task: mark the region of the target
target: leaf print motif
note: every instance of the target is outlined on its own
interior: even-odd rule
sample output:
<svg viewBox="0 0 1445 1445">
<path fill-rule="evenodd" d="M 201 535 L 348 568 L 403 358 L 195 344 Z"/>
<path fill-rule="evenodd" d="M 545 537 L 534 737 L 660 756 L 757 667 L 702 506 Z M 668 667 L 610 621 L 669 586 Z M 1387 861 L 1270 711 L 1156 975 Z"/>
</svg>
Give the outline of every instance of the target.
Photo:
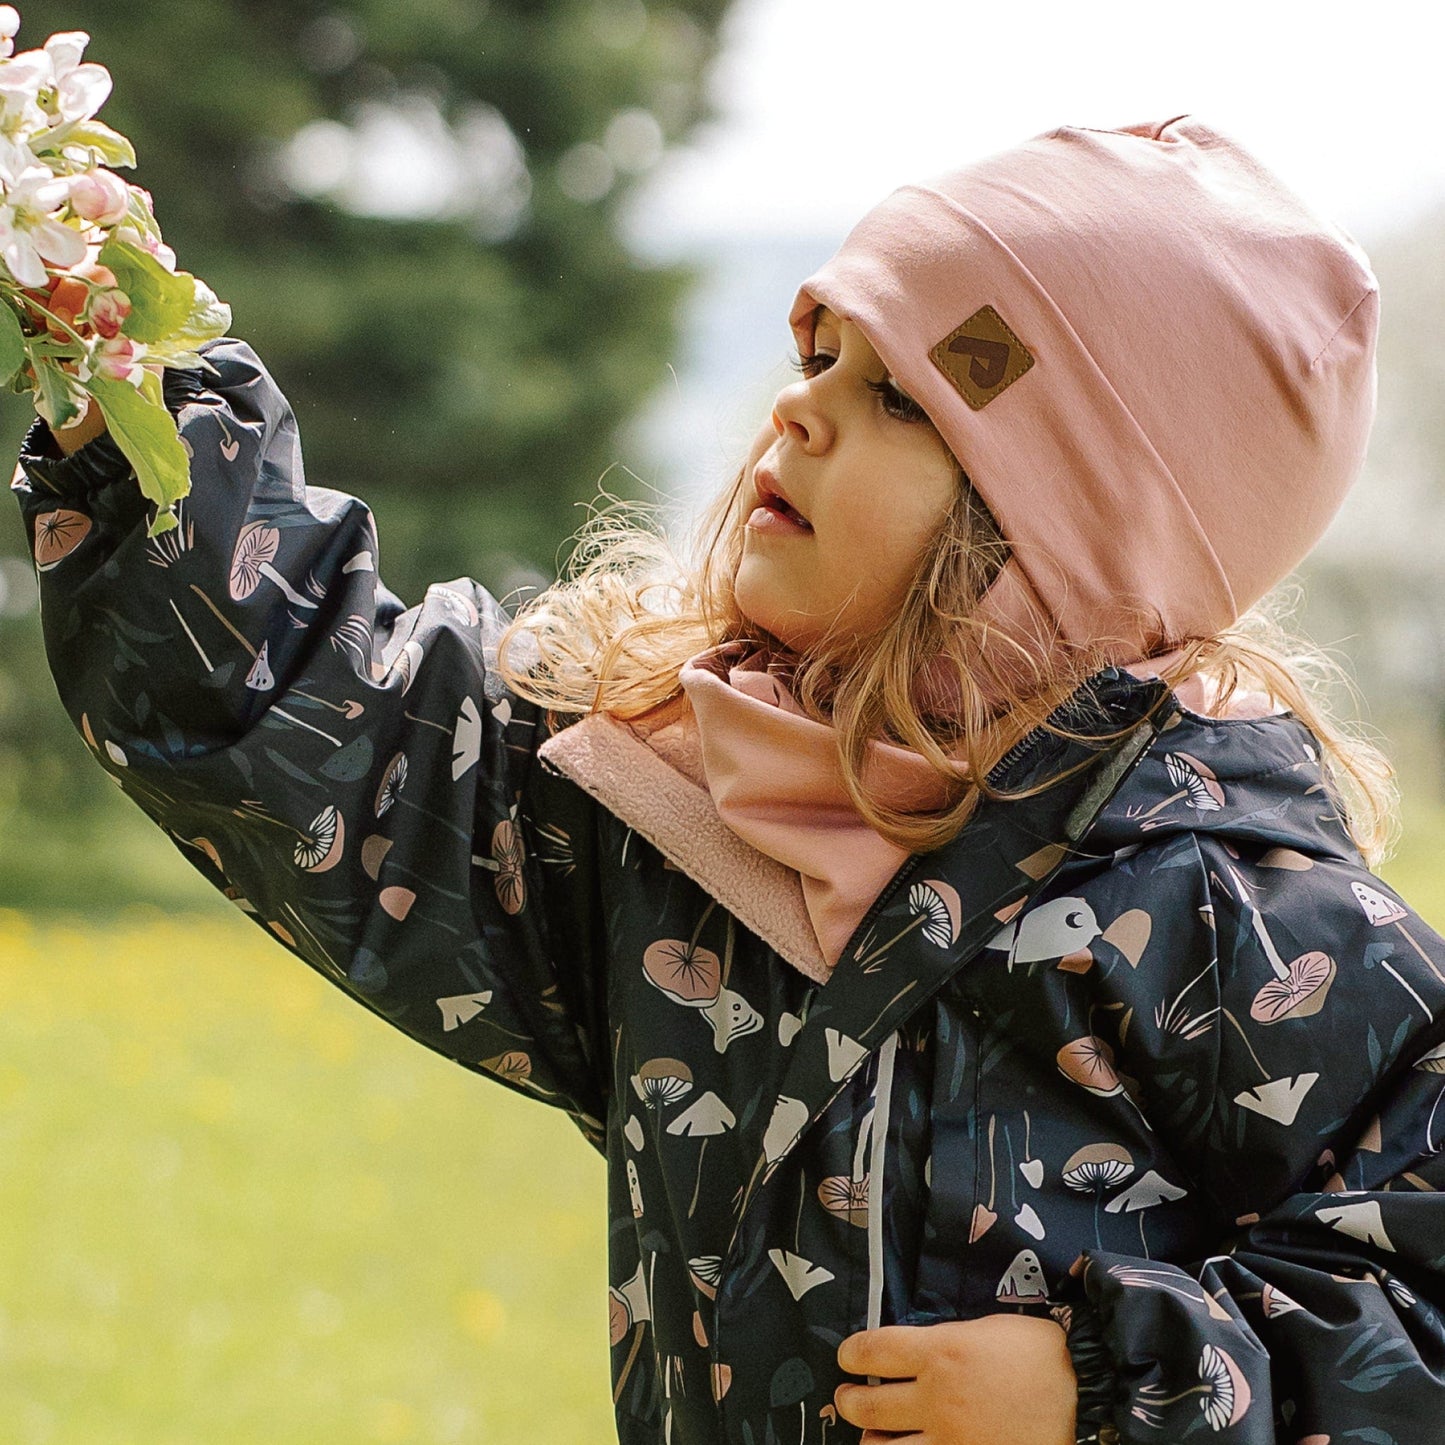
<svg viewBox="0 0 1445 1445">
<path fill-rule="evenodd" d="M 908 893 L 908 907 L 910 912 L 925 917 L 922 929 L 923 937 L 938 948 L 948 948 L 955 942 L 960 928 L 961 904 L 956 890 L 944 880 L 934 879 L 915 883 Z"/>
</svg>

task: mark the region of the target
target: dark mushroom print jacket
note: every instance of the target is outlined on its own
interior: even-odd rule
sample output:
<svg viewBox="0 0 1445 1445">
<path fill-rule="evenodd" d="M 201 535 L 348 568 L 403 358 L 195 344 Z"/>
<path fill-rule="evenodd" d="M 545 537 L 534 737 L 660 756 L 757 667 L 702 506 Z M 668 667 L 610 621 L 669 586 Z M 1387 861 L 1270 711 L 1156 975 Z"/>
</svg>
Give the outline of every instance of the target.
<svg viewBox="0 0 1445 1445">
<path fill-rule="evenodd" d="M 840 1340 L 877 1323 L 929 1324 L 1007 1311 L 1053 1316 L 1066 1330 L 1079 1384 L 1078 1440 L 1163 1445 L 1193 1436 L 1238 1445 L 1440 1445 L 1445 1429 L 1445 942 L 1362 863 L 1322 776 L 1317 741 L 1292 714 L 1219 721 L 1186 711 L 1164 684 L 1106 670 L 1002 760 L 991 779 L 1005 793 L 1067 771 L 1067 779 L 1027 799 L 989 801 L 949 846 L 910 859 L 872 904 L 827 982 L 808 977 L 699 876 L 599 799 L 583 764 L 557 765 L 547 748 L 595 718 L 558 730 L 494 674 L 501 608 L 470 579 L 435 585 L 411 608 L 381 583 L 373 514 L 354 496 L 305 484 L 293 412 L 250 347 L 227 337 L 203 348 L 212 372 L 168 371 L 164 388 L 194 467 L 179 529 L 148 539 L 150 509 L 108 436 L 63 459 L 40 423 L 28 435 L 13 486 L 35 552 L 47 652 L 63 707 L 100 764 L 205 877 L 282 945 L 395 1027 L 467 1068 L 566 1112 L 609 1167 L 611 1361 L 618 1433 L 625 1445 L 846 1445 L 860 1436 L 832 1407 Z"/>
</svg>

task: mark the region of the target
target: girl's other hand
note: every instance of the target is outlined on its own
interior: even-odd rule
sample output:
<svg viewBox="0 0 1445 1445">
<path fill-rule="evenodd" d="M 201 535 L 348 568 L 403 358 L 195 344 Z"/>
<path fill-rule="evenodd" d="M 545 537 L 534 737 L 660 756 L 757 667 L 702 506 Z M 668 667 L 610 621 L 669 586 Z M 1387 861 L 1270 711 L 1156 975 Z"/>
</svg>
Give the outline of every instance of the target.
<svg viewBox="0 0 1445 1445">
<path fill-rule="evenodd" d="M 842 1383 L 834 1394 L 837 1410 L 847 1421 L 864 1428 L 863 1445 L 880 1445 L 899 1434 L 922 1445 L 1074 1445 L 1078 1386 L 1062 1327 L 1052 1319 L 1016 1314 L 997 1314 L 969 1321 L 951 1321 L 925 1326 L 888 1326 L 856 1333 L 843 1341 L 838 1350 L 839 1365 L 850 1374 L 880 1377 L 879 1385 Z"/>
</svg>

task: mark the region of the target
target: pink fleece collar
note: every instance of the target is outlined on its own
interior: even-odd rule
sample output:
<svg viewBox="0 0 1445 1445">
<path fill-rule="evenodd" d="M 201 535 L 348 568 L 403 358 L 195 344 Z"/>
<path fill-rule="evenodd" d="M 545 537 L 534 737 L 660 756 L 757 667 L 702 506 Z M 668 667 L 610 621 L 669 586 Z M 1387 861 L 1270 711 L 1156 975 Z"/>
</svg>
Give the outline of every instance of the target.
<svg viewBox="0 0 1445 1445">
<path fill-rule="evenodd" d="M 689 701 L 706 785 L 719 815 L 746 843 L 798 873 L 807 910 L 827 965 L 833 968 L 866 910 L 909 855 L 872 830 L 849 797 L 837 760 L 833 729 L 805 716 L 788 689 L 789 669 L 764 652 L 749 652 L 743 644 L 727 644 L 696 655 L 681 670 L 680 679 Z M 948 782 L 918 752 L 876 741 L 869 746 L 868 785 L 873 792 L 908 812 L 934 811 L 947 804 Z M 1214 712 L 1213 695 L 1197 675 L 1175 690 L 1182 703 L 1197 710 Z M 1258 716 L 1271 710 L 1269 699 L 1258 693 L 1231 698 L 1230 716 Z M 1180 655 L 1174 652 L 1128 665 L 1136 677 L 1156 676 Z"/>
</svg>

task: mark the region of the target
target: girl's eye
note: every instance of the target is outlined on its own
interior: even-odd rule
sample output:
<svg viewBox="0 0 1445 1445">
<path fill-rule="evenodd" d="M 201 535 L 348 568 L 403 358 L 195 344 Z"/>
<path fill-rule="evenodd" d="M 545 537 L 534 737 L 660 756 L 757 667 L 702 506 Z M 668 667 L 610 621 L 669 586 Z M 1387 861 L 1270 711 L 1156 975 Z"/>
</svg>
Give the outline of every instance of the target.
<svg viewBox="0 0 1445 1445">
<path fill-rule="evenodd" d="M 866 386 L 880 396 L 885 412 L 896 419 L 907 422 L 926 420 L 928 415 L 919 404 L 886 382 L 865 382 Z M 832 363 L 836 358 L 826 353 L 814 352 L 792 359 L 791 365 L 807 377 L 812 377 Z"/>
<path fill-rule="evenodd" d="M 917 402 L 903 394 L 887 382 L 877 383 L 869 382 L 865 384 L 882 397 L 884 409 L 890 415 L 907 422 L 927 420 L 927 413 Z"/>
<path fill-rule="evenodd" d="M 821 371 L 827 371 L 838 358 L 829 356 L 827 351 L 807 351 L 809 352 L 792 358 L 792 366 L 794 371 L 802 371 L 803 376 L 815 376 Z"/>
</svg>

